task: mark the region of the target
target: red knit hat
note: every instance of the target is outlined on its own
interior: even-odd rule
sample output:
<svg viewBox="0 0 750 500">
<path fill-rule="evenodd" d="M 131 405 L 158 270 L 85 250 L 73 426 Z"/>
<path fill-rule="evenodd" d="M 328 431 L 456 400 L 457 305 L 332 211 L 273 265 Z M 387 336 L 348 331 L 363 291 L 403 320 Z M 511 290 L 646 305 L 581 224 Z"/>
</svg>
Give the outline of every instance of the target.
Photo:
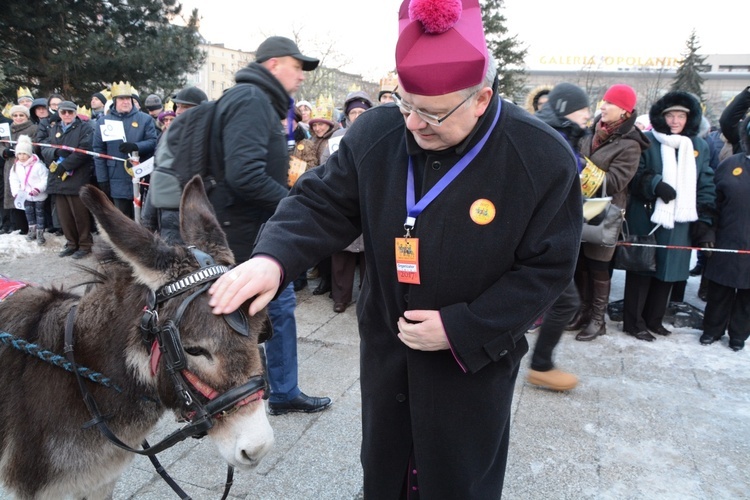
<svg viewBox="0 0 750 500">
<path fill-rule="evenodd" d="M 399 11 L 399 37 L 396 49 L 396 65 L 401 87 L 407 92 L 427 96 L 442 95 L 471 87 L 481 83 L 487 70 L 488 56 L 480 8 L 478 0 L 404 0 Z"/>
<path fill-rule="evenodd" d="M 631 87 L 625 84 L 615 84 L 607 90 L 603 97 L 604 100 L 621 108 L 631 114 L 635 108 L 637 98 L 635 90 Z"/>
</svg>

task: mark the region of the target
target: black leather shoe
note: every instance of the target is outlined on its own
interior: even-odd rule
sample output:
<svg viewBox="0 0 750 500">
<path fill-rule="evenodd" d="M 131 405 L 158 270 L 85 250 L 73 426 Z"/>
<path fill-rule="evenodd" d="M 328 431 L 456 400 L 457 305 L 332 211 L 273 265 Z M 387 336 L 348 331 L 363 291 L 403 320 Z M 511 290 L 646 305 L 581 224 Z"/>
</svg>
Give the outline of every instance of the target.
<svg viewBox="0 0 750 500">
<path fill-rule="evenodd" d="M 306 278 L 298 278 L 293 281 L 293 288 L 295 292 L 297 292 L 303 290 L 308 284 L 308 282 Z"/>
<path fill-rule="evenodd" d="M 332 404 L 331 399 L 327 397 L 310 397 L 301 392 L 297 397 L 292 400 L 285 402 L 273 403 L 269 403 L 269 415 L 283 415 L 291 412 L 312 413 L 323 411 Z"/>
<path fill-rule="evenodd" d="M 744 341 L 732 339 L 730 339 L 729 342 L 729 346 L 733 351 L 737 352 L 743 349 L 744 347 Z"/>
<path fill-rule="evenodd" d="M 77 249 L 78 248 L 74 247 L 65 246 L 62 251 L 57 254 L 61 257 L 65 257 L 73 255 L 77 250 Z"/>
<path fill-rule="evenodd" d="M 331 285 L 329 280 L 322 278 L 321 278 L 320 282 L 313 292 L 312 291 L 313 295 L 322 295 L 331 291 Z"/>
<path fill-rule="evenodd" d="M 702 334 L 699 340 L 702 345 L 709 345 L 718 340 L 718 339 L 711 335 L 712 334 L 705 333 L 703 334 Z"/>
<path fill-rule="evenodd" d="M 91 254 L 91 250 L 87 250 L 82 249 L 75 251 L 72 255 L 72 259 L 76 259 L 76 260 L 84 258 L 90 255 Z"/>
<path fill-rule="evenodd" d="M 664 327 L 664 326 L 660 324 L 660 325 L 653 327 L 647 327 L 649 331 L 659 335 L 666 336 L 670 335 L 672 332 Z"/>
<path fill-rule="evenodd" d="M 639 340 L 647 341 L 650 342 L 655 340 L 655 337 L 649 333 L 650 332 L 644 330 L 636 333 L 626 332 L 629 335 L 633 336 Z"/>
<path fill-rule="evenodd" d="M 702 274 L 703 269 L 701 265 L 700 264 L 696 264 L 696 266 L 692 268 L 689 272 L 690 277 L 691 276 L 698 276 Z"/>
<path fill-rule="evenodd" d="M 348 305 L 344 303 L 335 303 L 333 307 L 334 312 L 338 313 L 342 313 L 346 311 Z"/>
</svg>

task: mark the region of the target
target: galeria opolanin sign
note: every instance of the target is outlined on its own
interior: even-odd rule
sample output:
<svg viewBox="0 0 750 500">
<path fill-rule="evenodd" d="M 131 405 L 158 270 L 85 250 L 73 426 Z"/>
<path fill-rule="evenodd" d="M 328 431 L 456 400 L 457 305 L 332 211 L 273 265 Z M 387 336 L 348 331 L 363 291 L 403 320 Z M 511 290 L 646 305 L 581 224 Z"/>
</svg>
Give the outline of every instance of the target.
<svg viewBox="0 0 750 500">
<path fill-rule="evenodd" d="M 583 67 L 613 67 L 617 68 L 621 67 L 644 68 L 675 68 L 679 67 L 683 59 L 680 57 L 654 57 L 593 55 L 583 56 L 557 55 L 543 55 L 538 58 L 538 63 L 542 65 L 557 65 Z"/>
</svg>

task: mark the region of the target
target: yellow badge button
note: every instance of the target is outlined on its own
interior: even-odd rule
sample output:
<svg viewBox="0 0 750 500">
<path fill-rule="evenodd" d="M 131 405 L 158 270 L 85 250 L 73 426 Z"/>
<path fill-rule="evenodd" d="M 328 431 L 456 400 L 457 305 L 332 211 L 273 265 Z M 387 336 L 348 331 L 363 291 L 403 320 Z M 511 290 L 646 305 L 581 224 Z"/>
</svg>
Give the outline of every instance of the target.
<svg viewBox="0 0 750 500">
<path fill-rule="evenodd" d="M 734 176 L 738 176 L 742 174 L 743 170 L 742 167 L 738 167 L 733 170 L 733 174 Z"/>
<path fill-rule="evenodd" d="M 303 144 L 299 144 L 296 146 L 297 150 L 301 151 L 305 149 L 305 146 Z"/>
<path fill-rule="evenodd" d="M 699 152 L 696 150 L 694 150 L 694 157 L 698 158 L 697 157 L 699 156 Z"/>
<path fill-rule="evenodd" d="M 134 128 L 138 128 L 139 125 L 138 124 L 135 120 L 134 122 L 132 122 L 131 126 Z"/>
<path fill-rule="evenodd" d="M 55 136 L 57 138 L 61 137 L 62 133 L 61 135 L 61 132 L 57 132 Z"/>
<path fill-rule="evenodd" d="M 470 217 L 476 224 L 483 225 L 488 224 L 494 220 L 496 213 L 496 209 L 494 205 L 490 200 L 484 199 L 479 199 L 472 204 L 470 210 Z"/>
</svg>

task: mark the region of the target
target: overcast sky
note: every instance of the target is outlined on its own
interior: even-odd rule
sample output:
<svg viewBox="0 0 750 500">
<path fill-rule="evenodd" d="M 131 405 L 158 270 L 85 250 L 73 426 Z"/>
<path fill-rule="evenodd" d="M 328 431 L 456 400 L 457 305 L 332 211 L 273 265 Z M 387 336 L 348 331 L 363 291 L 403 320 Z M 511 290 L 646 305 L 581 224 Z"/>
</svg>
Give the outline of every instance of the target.
<svg viewBox="0 0 750 500">
<path fill-rule="evenodd" d="M 698 8 L 679 2 L 659 0 L 634 0 L 624 3 L 603 2 L 594 0 L 546 3 L 523 0 L 505 0 L 503 12 L 510 35 L 516 35 L 523 46 L 529 49 L 528 66 L 538 69 L 542 61 L 569 56 L 596 56 L 679 57 L 692 30 L 696 29 L 702 54 L 749 54 L 750 50 L 744 40 L 747 27 L 747 12 L 731 6 L 729 0 L 718 0 L 700 3 Z M 271 35 L 292 36 L 297 33 L 303 53 L 320 58 L 331 45 L 339 60 L 324 61 L 327 66 L 335 67 L 376 80 L 395 67 L 394 56 L 397 34 L 397 15 L 401 0 L 379 0 L 375 2 L 363 2 L 356 0 L 279 0 L 267 2 L 239 2 L 235 0 L 182 0 L 186 10 L 197 7 L 202 18 L 200 31 L 211 43 L 223 43 L 230 48 L 254 51 L 262 40 Z M 362 4 L 376 8 L 363 11 Z"/>
</svg>

